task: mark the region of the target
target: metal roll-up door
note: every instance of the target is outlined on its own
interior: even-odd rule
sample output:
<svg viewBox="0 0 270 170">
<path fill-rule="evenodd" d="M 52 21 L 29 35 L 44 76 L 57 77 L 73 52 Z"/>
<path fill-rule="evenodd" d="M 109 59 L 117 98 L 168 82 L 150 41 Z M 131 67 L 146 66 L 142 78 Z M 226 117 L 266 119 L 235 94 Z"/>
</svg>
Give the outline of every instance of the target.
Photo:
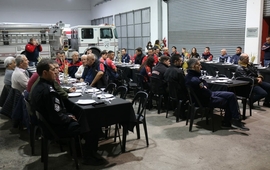
<svg viewBox="0 0 270 170">
<path fill-rule="evenodd" d="M 176 46 L 180 52 L 182 47 L 184 47 L 190 52 L 192 47 L 196 47 L 199 54 L 202 54 L 206 46 L 210 47 L 211 51 L 215 59 L 220 55 L 220 51 L 222 48 L 226 48 L 229 55 L 235 54 L 235 50 L 237 46 L 244 47 L 245 33 L 246 11 L 246 0 L 225 0 L 203 0 L 205 1 L 197 0 L 169 0 L 168 3 L 168 36 L 169 48 L 172 46 Z"/>
<path fill-rule="evenodd" d="M 270 0 L 264 0 L 264 17 L 270 17 Z"/>
</svg>

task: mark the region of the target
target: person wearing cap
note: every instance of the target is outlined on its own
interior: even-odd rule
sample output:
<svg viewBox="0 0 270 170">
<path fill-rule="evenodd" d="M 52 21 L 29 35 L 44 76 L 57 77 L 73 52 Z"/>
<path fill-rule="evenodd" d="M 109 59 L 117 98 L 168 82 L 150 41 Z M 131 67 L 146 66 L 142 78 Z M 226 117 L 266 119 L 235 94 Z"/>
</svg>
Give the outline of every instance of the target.
<svg viewBox="0 0 270 170">
<path fill-rule="evenodd" d="M 11 57 L 7 57 L 4 61 L 4 65 L 6 69 L 5 71 L 4 84 L 7 85 L 11 86 L 11 77 L 16 66 L 15 59 L 16 58 L 9 56 Z"/>
</svg>

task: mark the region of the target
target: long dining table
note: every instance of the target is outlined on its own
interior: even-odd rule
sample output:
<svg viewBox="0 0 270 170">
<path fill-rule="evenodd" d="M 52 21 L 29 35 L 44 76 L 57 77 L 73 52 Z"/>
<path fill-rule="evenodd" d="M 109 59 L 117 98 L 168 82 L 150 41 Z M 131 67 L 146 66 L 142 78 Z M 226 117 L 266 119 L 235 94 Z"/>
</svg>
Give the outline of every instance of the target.
<svg viewBox="0 0 270 170">
<path fill-rule="evenodd" d="M 75 115 L 80 125 L 81 125 L 82 133 L 85 132 L 90 131 L 91 128 L 95 129 L 112 125 L 117 124 L 121 124 L 123 128 L 122 143 L 121 148 L 123 153 L 124 151 L 125 153 L 126 139 L 127 132 L 128 130 L 132 131 L 136 123 L 136 119 L 135 115 L 134 110 L 130 101 L 124 100 L 118 97 L 114 97 L 109 100 L 102 99 L 96 98 L 93 99 L 90 94 L 83 94 L 85 95 L 80 95 L 68 98 L 68 111 L 72 113 L 76 113 Z M 90 100 L 95 100 L 95 102 L 91 104 L 83 103 L 79 105 L 78 101 Z"/>
<path fill-rule="evenodd" d="M 238 65 L 236 64 L 232 64 L 216 62 L 201 62 L 202 68 L 202 70 L 206 70 L 208 75 L 214 76 L 216 75 L 216 71 L 219 71 L 219 74 L 223 74 L 230 78 L 234 75 L 232 73 L 236 71 Z M 270 68 L 262 67 L 261 67 L 257 65 L 257 69 L 262 76 L 264 77 L 264 81 L 270 83 Z"/>
</svg>

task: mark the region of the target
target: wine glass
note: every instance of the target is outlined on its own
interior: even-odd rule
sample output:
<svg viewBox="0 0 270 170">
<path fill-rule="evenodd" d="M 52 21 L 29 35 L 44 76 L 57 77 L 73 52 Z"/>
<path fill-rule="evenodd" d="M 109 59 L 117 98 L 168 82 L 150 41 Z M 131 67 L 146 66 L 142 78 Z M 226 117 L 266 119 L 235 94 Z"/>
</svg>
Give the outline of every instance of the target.
<svg viewBox="0 0 270 170">
<path fill-rule="evenodd" d="M 233 75 L 231 79 L 234 80 L 235 78 L 235 72 L 232 72 L 232 76 Z"/>
<path fill-rule="evenodd" d="M 205 70 L 204 70 L 204 77 L 205 79 L 207 75 L 207 71 Z"/>
<path fill-rule="evenodd" d="M 100 88 L 101 92 L 102 90 L 102 96 L 101 94 L 102 97 L 100 98 L 105 99 L 105 93 L 104 92 L 105 88 Z"/>
<path fill-rule="evenodd" d="M 218 74 L 219 72 L 220 71 L 215 71 L 216 73 L 216 78 L 220 77 L 219 76 Z"/>
</svg>

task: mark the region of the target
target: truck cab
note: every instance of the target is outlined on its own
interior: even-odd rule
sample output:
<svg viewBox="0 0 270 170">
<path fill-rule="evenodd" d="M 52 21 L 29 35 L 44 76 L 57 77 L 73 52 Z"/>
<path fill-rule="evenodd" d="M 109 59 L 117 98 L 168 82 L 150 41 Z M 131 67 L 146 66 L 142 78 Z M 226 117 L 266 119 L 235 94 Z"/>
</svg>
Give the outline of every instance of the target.
<svg viewBox="0 0 270 170">
<path fill-rule="evenodd" d="M 72 50 L 76 50 L 77 51 L 81 54 L 85 54 L 88 49 L 91 49 L 93 54 L 95 54 L 98 59 L 99 56 L 101 51 L 105 50 L 110 51 L 110 50 L 115 52 L 116 53 L 118 49 L 118 38 L 117 34 L 116 29 L 114 26 L 108 25 L 101 25 L 103 26 L 97 25 L 79 25 L 77 26 L 71 27 L 71 46 Z"/>
</svg>

